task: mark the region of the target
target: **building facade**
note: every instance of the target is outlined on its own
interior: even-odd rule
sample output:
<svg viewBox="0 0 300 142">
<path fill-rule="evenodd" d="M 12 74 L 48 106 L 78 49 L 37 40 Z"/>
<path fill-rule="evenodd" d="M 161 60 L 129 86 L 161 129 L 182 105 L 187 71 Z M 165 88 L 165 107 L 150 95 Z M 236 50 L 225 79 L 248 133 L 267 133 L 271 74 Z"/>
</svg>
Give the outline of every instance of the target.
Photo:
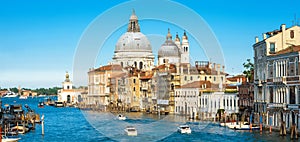
<svg viewBox="0 0 300 142">
<path fill-rule="evenodd" d="M 299 94 L 299 87 L 300 83 L 299 78 L 299 64 L 300 26 L 293 26 L 287 29 L 285 24 L 280 26 L 280 30 L 276 30 L 269 32 L 263 34 L 263 40 L 259 41 L 258 37 L 254 38 L 256 43 L 253 46 L 255 55 L 254 56 L 254 110 L 257 116 L 264 116 L 264 124 L 275 126 L 280 126 L 281 122 L 286 122 L 286 127 L 290 127 L 294 122 L 299 129 Z"/>
<path fill-rule="evenodd" d="M 82 100 L 82 96 L 81 93 L 85 91 L 80 89 L 75 89 L 73 88 L 73 84 L 69 77 L 68 71 L 67 73 L 66 71 L 65 80 L 62 84 L 62 89 L 58 90 L 58 101 L 61 102 L 62 102 L 68 105 L 72 105 L 77 104 Z"/>
</svg>

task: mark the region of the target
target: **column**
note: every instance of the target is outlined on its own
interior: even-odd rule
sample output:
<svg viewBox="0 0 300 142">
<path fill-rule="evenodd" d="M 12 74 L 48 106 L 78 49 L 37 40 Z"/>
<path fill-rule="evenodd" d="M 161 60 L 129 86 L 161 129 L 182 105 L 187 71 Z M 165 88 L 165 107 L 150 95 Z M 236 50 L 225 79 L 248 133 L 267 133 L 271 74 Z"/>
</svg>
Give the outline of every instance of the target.
<svg viewBox="0 0 300 142">
<path fill-rule="evenodd" d="M 224 108 L 226 111 L 227 107 L 227 98 L 224 94 L 225 105 L 224 103 Z"/>
<path fill-rule="evenodd" d="M 295 97 L 296 101 L 295 101 L 297 105 L 299 102 L 299 95 L 298 97 L 299 91 L 298 93 L 299 87 L 297 86 L 295 86 Z"/>
<path fill-rule="evenodd" d="M 238 97 L 236 97 L 235 102 L 236 100 L 236 104 L 235 109 L 237 113 L 238 111 Z"/>
<path fill-rule="evenodd" d="M 291 103 L 290 102 L 290 90 L 289 86 L 285 87 L 287 88 L 287 104 Z"/>
<path fill-rule="evenodd" d="M 278 62 L 274 61 L 274 65 L 275 63 L 274 68 L 274 77 L 277 77 L 278 68 L 277 67 L 277 63 Z"/>
</svg>

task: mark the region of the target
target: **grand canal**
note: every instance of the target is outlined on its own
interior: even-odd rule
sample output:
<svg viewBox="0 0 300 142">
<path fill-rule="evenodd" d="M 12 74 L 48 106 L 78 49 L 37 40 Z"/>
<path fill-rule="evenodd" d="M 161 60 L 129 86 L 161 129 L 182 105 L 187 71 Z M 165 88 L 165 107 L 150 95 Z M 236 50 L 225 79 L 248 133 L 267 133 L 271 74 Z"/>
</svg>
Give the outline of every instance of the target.
<svg viewBox="0 0 300 142">
<path fill-rule="evenodd" d="M 115 114 L 109 113 L 103 113 L 88 111 L 82 111 L 76 108 L 57 108 L 50 106 L 46 106 L 43 108 L 38 108 L 37 103 L 44 98 L 31 98 L 24 100 L 20 100 L 16 98 L 2 98 L 2 104 L 26 104 L 36 111 L 37 113 L 45 115 L 45 135 L 42 136 L 41 126 L 37 125 L 35 130 L 23 135 L 18 135 L 21 139 L 20 142 L 64 142 L 62 141 L 71 142 L 77 142 L 111 141 L 288 141 L 290 140 L 288 136 L 284 137 L 280 137 L 278 132 L 274 132 L 271 134 L 267 132 L 260 133 L 259 131 L 255 131 L 251 132 L 247 131 L 236 131 L 226 128 L 218 126 L 217 124 L 205 122 L 192 122 L 186 121 L 186 119 L 180 116 L 169 115 L 167 116 L 158 116 L 149 114 L 135 113 L 125 114 L 128 118 L 127 120 L 123 121 L 116 120 Z M 184 124 L 186 123 L 191 126 L 192 134 L 186 135 L 179 134 L 176 129 L 180 124 Z M 129 137 L 124 134 L 124 127 L 131 125 L 136 127 L 138 131 L 138 137 Z"/>
</svg>

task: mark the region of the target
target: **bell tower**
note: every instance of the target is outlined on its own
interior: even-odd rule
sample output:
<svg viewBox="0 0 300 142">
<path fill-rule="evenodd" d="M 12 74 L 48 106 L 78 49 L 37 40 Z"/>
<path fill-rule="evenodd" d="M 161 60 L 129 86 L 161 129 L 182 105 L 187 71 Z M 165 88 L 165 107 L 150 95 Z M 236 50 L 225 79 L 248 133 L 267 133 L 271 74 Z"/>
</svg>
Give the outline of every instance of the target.
<svg viewBox="0 0 300 142">
<path fill-rule="evenodd" d="M 182 37 L 181 53 L 181 63 L 190 63 L 189 60 L 189 43 L 188 38 L 186 34 L 186 31 L 184 31 L 184 35 Z"/>
<path fill-rule="evenodd" d="M 73 85 L 69 78 L 69 74 L 67 71 L 65 75 L 65 80 L 62 84 L 63 86 L 63 90 L 71 90 Z"/>
</svg>

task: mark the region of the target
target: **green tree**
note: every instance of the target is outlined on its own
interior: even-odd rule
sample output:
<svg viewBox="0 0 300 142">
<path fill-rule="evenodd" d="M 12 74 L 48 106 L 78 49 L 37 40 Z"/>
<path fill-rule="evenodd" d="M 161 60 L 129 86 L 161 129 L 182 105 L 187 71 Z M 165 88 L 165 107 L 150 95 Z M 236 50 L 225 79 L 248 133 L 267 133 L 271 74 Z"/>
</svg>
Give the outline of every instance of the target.
<svg viewBox="0 0 300 142">
<path fill-rule="evenodd" d="M 254 65 L 249 58 L 248 60 L 247 58 L 247 61 L 243 63 L 244 69 L 243 74 L 248 78 L 249 82 L 253 82 L 253 77 L 254 69 Z"/>
</svg>

